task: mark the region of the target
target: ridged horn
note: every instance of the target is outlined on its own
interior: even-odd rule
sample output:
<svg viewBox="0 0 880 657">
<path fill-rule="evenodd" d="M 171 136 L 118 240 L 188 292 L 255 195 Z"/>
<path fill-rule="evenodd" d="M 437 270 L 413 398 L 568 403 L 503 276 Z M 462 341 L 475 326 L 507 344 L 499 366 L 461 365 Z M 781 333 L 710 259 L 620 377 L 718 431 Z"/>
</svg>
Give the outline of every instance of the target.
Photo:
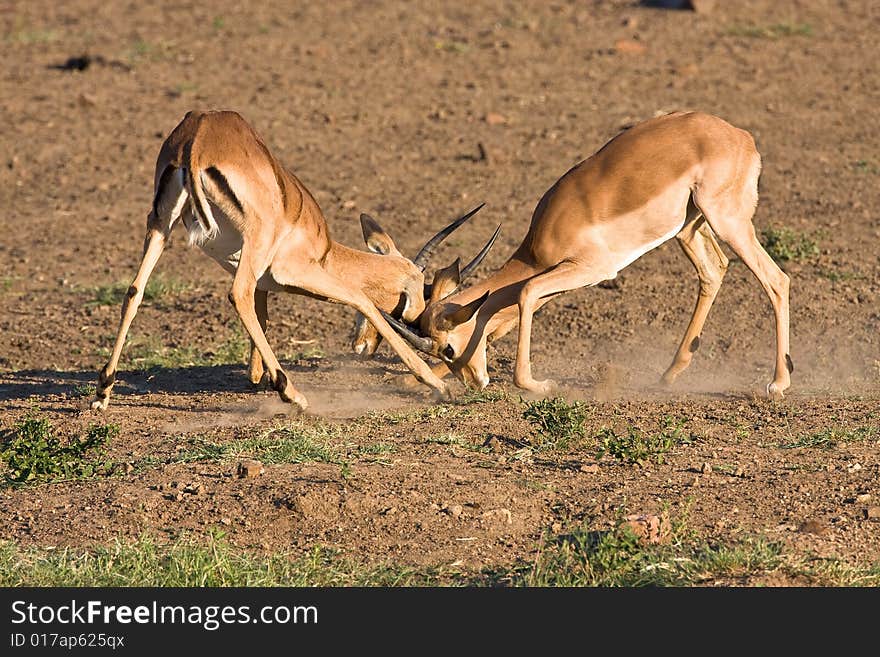
<svg viewBox="0 0 880 657">
<path fill-rule="evenodd" d="M 395 331 L 415 348 L 429 355 L 434 355 L 432 350 L 433 342 L 428 338 L 418 334 L 407 324 L 398 320 L 391 315 L 380 309 L 379 311 L 383 317 L 391 326 Z"/>
<path fill-rule="evenodd" d="M 496 230 L 490 239 L 473 260 L 461 270 L 460 277 L 461 284 L 481 265 L 500 233 L 502 225 L 500 223 Z"/>
<path fill-rule="evenodd" d="M 455 230 L 480 210 L 485 204 L 484 202 L 466 214 L 452 222 L 429 240 L 420 250 L 413 260 L 413 262 L 421 271 L 425 270 L 432 254 L 439 244 L 449 236 Z"/>
</svg>

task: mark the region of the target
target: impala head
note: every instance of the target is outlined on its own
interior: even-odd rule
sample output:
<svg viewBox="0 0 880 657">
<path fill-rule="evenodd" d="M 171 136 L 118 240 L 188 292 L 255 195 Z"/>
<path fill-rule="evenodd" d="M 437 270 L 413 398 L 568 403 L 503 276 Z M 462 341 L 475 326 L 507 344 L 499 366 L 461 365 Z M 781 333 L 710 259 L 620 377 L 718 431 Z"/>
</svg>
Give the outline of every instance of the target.
<svg viewBox="0 0 880 657">
<path fill-rule="evenodd" d="M 480 320 L 478 312 L 491 294 L 488 290 L 478 298 L 465 302 L 460 295 L 452 294 L 462 281 L 457 260 L 454 264 L 436 274 L 432 287 L 432 294 L 427 307 L 421 316 L 418 326 L 413 326 L 384 314 L 396 331 L 416 348 L 443 361 L 458 379 L 468 387 L 481 390 L 489 384 L 487 367 L 485 331 L 478 327 Z"/>
<path fill-rule="evenodd" d="M 395 318 L 411 323 L 421 315 L 432 296 L 433 285 L 424 283 L 424 271 L 439 244 L 483 207 L 482 204 L 448 225 L 429 240 L 412 260 L 407 259 L 396 247 L 393 241 L 374 219 L 363 213 L 360 218 L 365 242 L 369 251 L 389 258 L 385 267 L 377 269 L 373 274 L 370 289 L 365 291 L 380 310 Z M 368 357 L 373 355 L 381 343 L 381 337 L 373 326 L 359 312 L 356 317 L 351 347 L 357 354 Z M 498 234 L 498 230 L 472 261 L 461 272 L 463 277 L 471 274 L 482 263 Z"/>
</svg>

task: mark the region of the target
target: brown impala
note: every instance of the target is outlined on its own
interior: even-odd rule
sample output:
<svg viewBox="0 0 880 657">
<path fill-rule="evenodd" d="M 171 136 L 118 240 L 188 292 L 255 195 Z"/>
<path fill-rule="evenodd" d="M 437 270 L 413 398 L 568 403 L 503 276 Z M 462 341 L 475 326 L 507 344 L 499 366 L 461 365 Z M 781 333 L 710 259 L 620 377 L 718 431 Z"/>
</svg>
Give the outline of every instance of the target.
<svg viewBox="0 0 880 657">
<path fill-rule="evenodd" d="M 776 318 L 776 356 L 774 377 L 766 391 L 771 398 L 781 399 L 794 369 L 789 354 L 789 280 L 760 245 L 752 221 L 757 202 L 761 160 L 752 136 L 717 117 L 697 112 L 676 112 L 643 122 L 618 135 L 588 159 L 573 167 L 546 192 L 535 209 L 525 240 L 503 266 L 482 282 L 456 292 L 459 281 L 455 266 L 436 274 L 433 291 L 443 290 L 447 296 L 431 300 L 416 328 L 391 318 L 396 329 L 418 349 L 438 357 L 466 384 L 480 388 L 488 384 L 486 345 L 520 324 L 514 378 L 517 387 L 543 394 L 554 388 L 553 382 L 536 380 L 531 373 L 530 346 L 533 313 L 556 294 L 613 279 L 620 270 L 674 236 L 696 269 L 700 283 L 695 310 L 671 365 L 661 379 L 670 384 L 689 364 L 700 343 L 700 334 L 729 263 L 715 237 L 727 243 L 759 280 L 771 302 Z"/>
<path fill-rule="evenodd" d="M 282 369 L 266 339 L 267 291 L 283 291 L 353 306 L 384 337 L 418 379 L 445 396 L 448 388 L 383 319 L 376 307 L 412 322 L 425 308 L 424 270 L 430 255 L 440 241 L 475 213 L 479 207 L 456 221 L 430 240 L 412 261 L 402 256 L 389 236 L 369 216 L 360 217 L 365 237 L 373 253 L 356 250 L 331 240 L 324 216 L 306 187 L 273 156 L 258 135 L 239 114 L 231 111 L 189 112 L 163 143 L 156 163 L 153 207 L 148 216 L 143 258 L 135 278 L 122 303 L 122 315 L 112 355 L 100 373 L 92 409 L 106 410 L 126 335 L 142 299 L 145 287 L 176 221 L 181 220 L 188 233 L 190 243 L 198 246 L 234 276 L 230 298 L 252 342 L 248 378 L 256 384 L 265 376 L 283 400 L 305 409 L 308 403 Z M 468 267 L 475 268 L 491 246 L 491 241 Z"/>
</svg>

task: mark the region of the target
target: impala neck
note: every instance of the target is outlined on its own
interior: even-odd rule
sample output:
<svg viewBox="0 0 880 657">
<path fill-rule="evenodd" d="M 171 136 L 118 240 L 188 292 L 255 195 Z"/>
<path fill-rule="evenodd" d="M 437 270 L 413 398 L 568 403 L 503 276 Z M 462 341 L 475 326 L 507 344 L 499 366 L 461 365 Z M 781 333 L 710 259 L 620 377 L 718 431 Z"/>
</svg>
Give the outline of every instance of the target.
<svg viewBox="0 0 880 657">
<path fill-rule="evenodd" d="M 383 274 L 388 271 L 389 261 L 389 256 L 382 255 L 351 248 L 331 240 L 329 249 L 322 263 L 322 267 L 350 285 L 363 291 L 374 303 L 378 300 L 372 298 L 371 290 L 381 287 Z"/>
<path fill-rule="evenodd" d="M 452 294 L 443 301 L 464 305 L 480 297 L 488 290 L 490 295 L 480 310 L 480 314 L 489 318 L 485 325 L 487 334 L 516 315 L 520 292 L 527 281 L 539 272 L 537 268 L 514 254 L 504 265 L 482 281 Z"/>
</svg>

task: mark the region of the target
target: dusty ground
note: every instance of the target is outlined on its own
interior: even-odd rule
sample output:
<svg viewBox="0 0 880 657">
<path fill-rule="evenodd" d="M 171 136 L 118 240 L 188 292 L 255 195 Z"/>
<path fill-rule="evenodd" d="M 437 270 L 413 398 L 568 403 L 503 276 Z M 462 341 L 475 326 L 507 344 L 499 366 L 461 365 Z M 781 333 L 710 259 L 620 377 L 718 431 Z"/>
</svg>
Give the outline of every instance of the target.
<svg viewBox="0 0 880 657">
<path fill-rule="evenodd" d="M 880 523 L 865 517 L 880 498 L 877 428 L 880 416 L 880 248 L 876 44 L 880 10 L 874 2 L 723 2 L 709 15 L 647 8 L 630 1 L 534 3 L 315 3 L 292 9 L 285 3 L 145 2 L 65 2 L 0 4 L 0 236 L 0 426 L 9 427 L 30 412 L 50 418 L 62 434 L 80 431 L 99 418 L 83 412 L 83 386 L 93 383 L 116 329 L 118 306 L 92 305 L 96 287 L 131 280 L 139 260 L 156 154 L 165 135 L 190 108 L 237 108 L 318 198 L 337 241 L 360 246 L 359 212 L 376 215 L 409 254 L 450 217 L 483 201 L 487 207 L 445 246 L 436 264 L 473 253 L 499 221 L 505 228 L 483 271 L 501 264 L 524 236 L 534 203 L 561 174 L 632 122 L 672 109 L 708 110 L 753 133 L 764 162 L 756 227 L 789 227 L 816 240 L 820 255 L 791 264 L 793 387 L 778 405 L 759 397 L 773 369 L 773 315 L 760 287 L 741 263 L 733 261 L 692 366 L 671 392 L 652 387 L 674 352 L 696 297 L 696 277 L 675 243 L 667 243 L 626 269 L 615 285 L 572 293 L 546 306 L 535 323 L 533 357 L 536 376 L 560 380 L 564 397 L 591 403 L 590 426 L 657 428 L 667 416 L 682 420 L 695 441 L 672 450 L 664 464 L 640 466 L 595 457 L 590 447 L 548 455 L 522 453 L 531 433 L 511 381 L 513 336 L 491 351 L 492 393 L 509 393 L 500 400 L 435 406 L 426 390 L 408 391 L 398 383 L 403 368 L 385 347 L 374 362 L 358 362 L 347 351 L 352 312 L 301 298 L 270 297 L 270 341 L 312 404 L 310 416 L 295 421 L 323 429 L 346 463 L 272 464 L 255 480 L 233 477 L 234 462 L 182 462 L 176 457 L 202 440 L 219 444 L 264 433 L 286 421 L 273 394 L 250 389 L 241 364 L 137 370 L 127 357 L 105 420 L 121 427 L 108 455 L 136 469 L 104 479 L 0 490 L 0 537 L 28 545 L 91 545 L 148 531 L 170 536 L 224 526 L 235 544 L 266 550 L 335 546 L 358 560 L 477 567 L 530 560 L 543 532 L 577 519 L 607 525 L 619 511 L 654 513 L 666 507 L 702 534 L 722 540 L 760 532 L 798 552 L 868 564 L 880 560 Z M 132 332 L 132 343 L 211 355 L 240 335 L 226 297 L 231 279 L 176 233 L 157 270 L 187 287 L 141 309 Z M 828 432 L 871 437 L 820 447 L 796 447 Z M 90 56 L 88 68 L 69 71 L 68 58 Z M 464 449 L 495 436 L 494 449 Z M 198 495 L 179 490 L 201 482 Z"/>
</svg>

